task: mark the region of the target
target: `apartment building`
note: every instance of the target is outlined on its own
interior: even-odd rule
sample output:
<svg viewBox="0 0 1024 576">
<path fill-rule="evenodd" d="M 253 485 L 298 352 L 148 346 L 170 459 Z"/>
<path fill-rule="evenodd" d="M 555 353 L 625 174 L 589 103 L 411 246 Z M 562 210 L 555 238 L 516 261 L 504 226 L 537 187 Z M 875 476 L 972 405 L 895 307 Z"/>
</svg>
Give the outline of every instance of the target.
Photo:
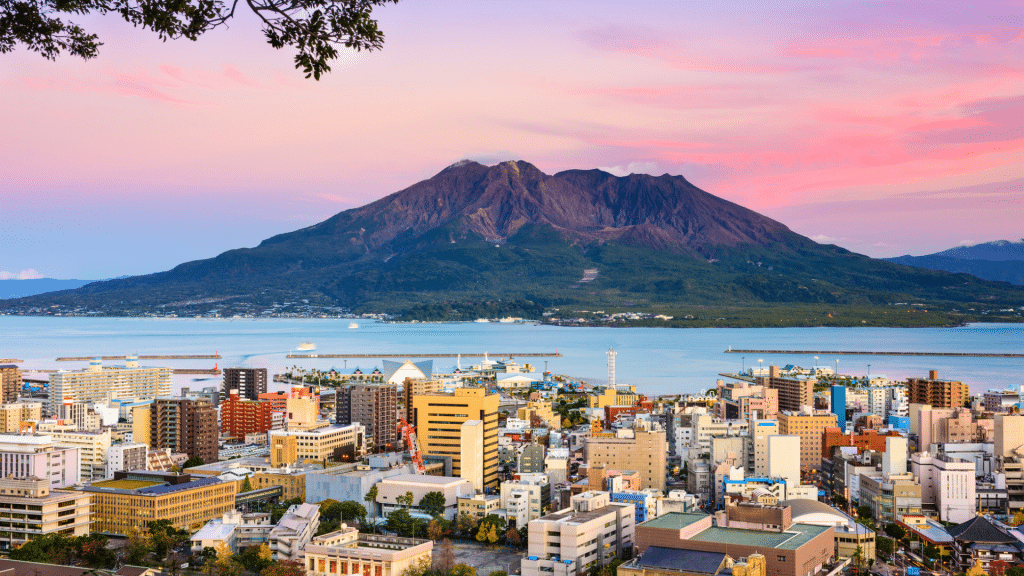
<svg viewBox="0 0 1024 576">
<path fill-rule="evenodd" d="M 798 411 L 804 406 L 813 406 L 813 389 L 816 379 L 812 377 L 803 377 L 805 376 L 787 378 L 781 376 L 778 366 L 769 366 L 768 377 L 757 377 L 757 384 L 778 391 L 778 411 Z"/>
<path fill-rule="evenodd" d="M 339 425 L 358 423 L 365 427 L 368 449 L 374 453 L 385 451 L 397 441 L 397 421 L 395 417 L 397 406 L 397 384 L 379 383 L 381 384 L 352 384 L 335 389 L 336 415 L 335 422 Z"/>
<path fill-rule="evenodd" d="M 315 537 L 305 548 L 304 561 L 305 573 L 310 576 L 400 576 L 410 569 L 423 564 L 430 565 L 433 545 L 431 540 L 369 534 L 362 534 L 354 527 L 346 527 L 336 531 Z"/>
<path fill-rule="evenodd" d="M 3 528 L 0 532 L 0 550 L 11 550 L 32 539 L 49 534 L 58 533 L 69 536 L 84 536 L 90 534 L 90 495 L 83 492 L 52 490 L 49 480 L 32 476 L 22 478 L 10 476 L 0 479 L 0 516 L 3 520 Z"/>
<path fill-rule="evenodd" d="M 73 486 L 80 483 L 80 474 L 79 453 L 77 448 L 56 448 L 52 436 L 43 434 L 0 434 L 0 478 L 13 477 L 36 477 L 49 480 L 51 488 L 63 488 Z"/>
<path fill-rule="evenodd" d="M 218 461 L 219 447 L 218 419 L 216 407 L 204 399 L 190 399 L 174 397 L 156 398 L 151 406 L 150 423 L 150 447 L 157 449 L 168 448 L 175 452 L 185 453 L 190 457 L 199 457 L 205 462 Z"/>
<path fill-rule="evenodd" d="M 220 431 L 233 437 L 243 439 L 250 434 L 265 434 L 274 427 L 273 408 L 269 403 L 244 399 L 237 391 L 233 390 L 220 405 L 220 414 L 221 418 Z"/>
<path fill-rule="evenodd" d="M 66 397 L 78 402 L 104 402 L 111 398 L 127 400 L 144 400 L 169 395 L 171 390 L 172 369 L 163 367 L 140 367 L 137 356 L 129 356 L 124 367 L 104 367 L 100 359 L 93 359 L 87 369 L 71 371 L 59 371 L 51 375 L 50 380 L 48 405 L 47 409 L 49 414 L 56 414 Z"/>
<path fill-rule="evenodd" d="M 804 410 L 795 412 L 789 411 L 781 412 L 778 417 L 779 427 L 779 434 L 800 436 L 800 462 L 802 470 L 814 470 L 819 469 L 822 457 L 824 429 L 837 427 L 837 415 L 826 412 L 817 412 L 809 409 L 805 406 Z"/>
<path fill-rule="evenodd" d="M 21 370 L 15 364 L 5 364 L 0 366 L 0 402 L 5 403 L 10 403 L 14 402 L 18 399 L 23 383 L 23 378 Z"/>
<path fill-rule="evenodd" d="M 478 519 L 481 519 L 491 514 L 495 513 L 502 508 L 500 495 L 476 494 L 470 496 L 457 498 L 458 511 L 457 516 L 468 515 Z"/>
<path fill-rule="evenodd" d="M 116 472 L 122 471 L 141 470 L 147 470 L 147 461 L 148 445 L 141 443 L 118 443 L 110 446 L 107 453 L 105 478 L 112 478 Z"/>
<path fill-rule="evenodd" d="M 91 495 L 92 531 L 107 534 L 126 535 L 131 528 L 145 528 L 150 521 L 167 520 L 177 529 L 197 530 L 208 521 L 234 509 L 236 488 L 234 482 L 225 482 L 215 478 L 194 478 L 190 475 L 151 471 L 122 471 L 115 473 L 114 479 L 101 481 L 84 486 L 81 490 Z"/>
<path fill-rule="evenodd" d="M 775 419 L 779 409 L 779 391 L 764 385 L 752 384 L 746 381 L 731 382 L 727 383 L 722 380 L 717 380 L 718 400 L 715 405 L 715 416 L 722 420 L 747 420 L 752 417 L 764 419 Z"/>
<path fill-rule="evenodd" d="M 635 470 L 641 475 L 641 489 L 653 488 L 664 492 L 667 454 L 667 446 L 664 430 L 646 430 L 642 428 L 619 430 L 616 437 L 593 437 L 587 439 L 585 447 L 586 460 L 590 466 L 604 467 L 615 470 Z"/>
<path fill-rule="evenodd" d="M 415 395 L 412 399 L 412 413 L 417 426 L 417 436 L 423 456 L 447 456 L 452 458 L 453 475 L 477 481 L 478 471 L 482 471 L 483 487 L 494 489 L 498 488 L 498 416 L 499 394 L 490 394 L 482 388 L 458 388 L 452 394 L 438 393 Z M 482 435 L 482 450 L 478 452 L 479 439 L 472 443 L 473 449 L 463 449 L 464 434 L 469 439 Z"/>
<path fill-rule="evenodd" d="M 963 407 L 969 398 L 969 389 L 967 384 L 957 381 L 939 380 L 937 370 L 931 370 L 927 379 L 921 378 L 911 378 L 907 379 L 908 401 L 913 404 L 926 404 L 936 408 L 950 408 Z"/>
<path fill-rule="evenodd" d="M 959 524 L 976 516 L 976 472 L 974 463 L 962 459 L 941 455 L 917 452 L 911 455 L 910 465 L 912 474 L 919 478 L 921 489 L 921 505 L 923 509 L 936 512 L 940 521 Z"/>
<path fill-rule="evenodd" d="M 229 398 L 232 391 L 237 391 L 240 398 L 255 401 L 259 400 L 260 394 L 267 393 L 268 373 L 266 368 L 234 368 L 223 368 L 223 382 L 221 392 L 221 398 Z"/>
<path fill-rule="evenodd" d="M 632 552 L 635 533 L 635 510 L 632 504 L 612 503 L 607 492 L 588 491 L 571 497 L 571 507 L 530 521 L 528 525 L 528 551 L 521 563 L 521 576 L 580 576 L 623 557 L 624 552 Z"/>
<path fill-rule="evenodd" d="M 884 475 L 876 472 L 867 474 L 861 474 L 859 504 L 868 506 L 872 511 L 872 515 L 877 525 L 885 525 L 899 521 L 906 515 L 920 515 L 922 502 L 922 488 L 914 474 L 908 473 Z"/>
<path fill-rule="evenodd" d="M 42 402 L 32 401 L 22 401 L 0 404 L 0 433 L 4 434 L 20 432 L 24 423 L 31 422 L 37 422 L 42 419 L 42 410 L 43 406 Z"/>
<path fill-rule="evenodd" d="M 110 430 L 99 431 L 53 431 L 49 433 L 53 440 L 55 448 L 77 448 L 79 456 L 80 476 L 82 482 L 89 482 L 107 477 L 107 462 L 108 452 L 111 446 L 111 435 Z"/>
</svg>

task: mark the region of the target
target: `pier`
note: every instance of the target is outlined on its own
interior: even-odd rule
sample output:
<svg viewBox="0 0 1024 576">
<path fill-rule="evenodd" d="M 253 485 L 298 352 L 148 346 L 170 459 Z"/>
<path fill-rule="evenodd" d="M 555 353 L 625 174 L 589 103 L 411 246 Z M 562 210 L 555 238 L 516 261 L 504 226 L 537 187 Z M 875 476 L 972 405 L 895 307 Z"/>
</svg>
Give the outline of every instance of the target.
<svg viewBox="0 0 1024 576">
<path fill-rule="evenodd" d="M 175 374 L 179 374 L 214 375 L 219 375 L 223 372 L 218 368 L 203 369 L 183 368 L 175 368 L 171 370 Z M 50 369 L 26 369 L 21 370 L 24 372 L 31 373 L 42 373 L 53 374 L 61 371 L 60 370 Z"/>
<path fill-rule="evenodd" d="M 406 354 L 377 354 L 373 353 L 359 354 L 288 354 L 286 358 L 303 359 L 346 359 L 353 358 L 357 359 L 370 358 L 399 358 L 403 359 L 414 358 L 431 358 L 480 357 L 487 355 L 493 357 L 518 357 L 522 358 L 541 357 L 562 357 L 563 355 L 557 352 L 531 353 L 464 353 L 460 354 L 454 353 L 446 353 L 426 354 L 422 353 Z"/>
<path fill-rule="evenodd" d="M 730 349 L 725 353 L 800 355 L 849 355 L 872 356 L 916 356 L 939 357 L 972 357 L 995 358 L 1024 358 L 1024 353 L 944 352 L 898 351 L 852 351 L 820 350 L 768 350 L 746 349 Z"/>
<path fill-rule="evenodd" d="M 188 360 L 211 359 L 220 359 L 223 357 L 218 354 L 209 355 L 140 355 L 136 358 L 140 360 Z M 77 356 L 75 357 L 64 357 L 56 358 L 56 361 L 90 361 L 98 356 Z M 126 360 L 128 356 L 122 355 L 114 356 L 99 356 L 100 360 Z"/>
<path fill-rule="evenodd" d="M 14 364 L 23 363 L 23 360 L 13 359 L 0 359 L 0 364 Z"/>
</svg>

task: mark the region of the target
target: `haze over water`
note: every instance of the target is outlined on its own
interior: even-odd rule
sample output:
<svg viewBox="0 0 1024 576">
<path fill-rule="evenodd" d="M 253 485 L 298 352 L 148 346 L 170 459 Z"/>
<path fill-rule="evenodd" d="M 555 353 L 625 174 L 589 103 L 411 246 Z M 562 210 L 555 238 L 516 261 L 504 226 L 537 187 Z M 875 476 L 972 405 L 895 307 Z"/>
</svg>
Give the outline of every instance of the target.
<svg viewBox="0 0 1024 576">
<path fill-rule="evenodd" d="M 1024 326 L 1011 324 L 976 324 L 954 328 L 753 328 L 749 329 L 571 328 L 524 324 L 470 323 L 430 324 L 389 324 L 357 319 L 359 329 L 349 329 L 349 319 L 169 319 L 24 317 L 0 316 L 0 358 L 18 358 L 25 369 L 80 369 L 85 362 L 55 362 L 56 357 L 140 354 L 222 354 L 222 360 L 170 361 L 142 361 L 143 365 L 200 368 L 243 366 L 268 368 L 272 374 L 294 365 L 310 369 L 345 368 L 345 359 L 298 360 L 285 358 L 303 342 L 315 342 L 318 353 L 523 353 L 560 351 L 562 358 L 516 358 L 542 370 L 581 377 L 600 385 L 607 377 L 607 349 L 612 346 L 617 352 L 617 383 L 634 384 L 646 395 L 692 393 L 713 387 L 719 372 L 736 372 L 744 366 L 795 364 L 810 367 L 816 362 L 812 355 L 742 355 L 724 353 L 730 346 L 735 349 L 848 350 L 1024 353 Z M 974 392 L 1020 384 L 1024 359 L 873 356 L 839 356 L 839 371 L 855 375 L 882 374 L 895 381 L 911 376 L 927 376 L 928 369 L 938 369 L 940 378 L 966 381 Z M 177 375 L 174 388 L 217 384 L 219 377 Z M 382 363 L 375 359 L 348 359 L 347 366 L 368 372 Z M 435 371 L 455 366 L 456 358 L 435 358 Z M 816 363 L 835 367 L 836 356 L 820 356 Z M 462 366 L 478 363 L 480 359 L 463 357 Z"/>
</svg>

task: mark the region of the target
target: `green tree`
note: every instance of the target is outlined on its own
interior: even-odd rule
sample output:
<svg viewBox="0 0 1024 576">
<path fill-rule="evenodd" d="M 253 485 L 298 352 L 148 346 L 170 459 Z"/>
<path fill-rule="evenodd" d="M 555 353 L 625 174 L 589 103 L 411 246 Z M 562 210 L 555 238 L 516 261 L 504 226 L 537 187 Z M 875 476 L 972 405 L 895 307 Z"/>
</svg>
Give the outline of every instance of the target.
<svg viewBox="0 0 1024 576">
<path fill-rule="evenodd" d="M 414 497 L 412 491 L 408 491 L 404 494 L 396 497 L 396 500 L 398 504 L 407 508 L 412 506 L 414 501 Z"/>
<path fill-rule="evenodd" d="M 132 527 L 127 532 L 127 537 L 128 543 L 126 547 L 126 563 L 137 566 L 143 564 L 146 557 L 152 552 L 153 548 L 152 538 L 147 528 L 142 528 Z"/>
<path fill-rule="evenodd" d="M 340 519 L 345 522 L 360 521 L 366 517 L 367 511 L 364 506 L 354 501 L 349 500 L 339 503 Z"/>
<path fill-rule="evenodd" d="M 391 512 L 387 516 L 387 528 L 401 536 L 406 536 L 413 537 L 415 526 L 412 518 L 407 508 L 401 508 Z"/>
<path fill-rule="evenodd" d="M 240 553 L 237 557 L 237 561 L 247 570 L 255 574 L 259 574 L 273 563 L 272 552 L 266 543 L 263 543 L 259 546 L 250 546 Z"/>
<path fill-rule="evenodd" d="M 847 504 L 846 498 L 841 494 L 833 494 L 833 500 L 836 506 L 840 508 L 845 508 Z"/>
<path fill-rule="evenodd" d="M 465 564 L 460 563 L 454 565 L 449 573 L 449 576 L 476 576 L 477 573 L 476 568 L 469 566 Z"/>
<path fill-rule="evenodd" d="M 895 550 L 895 542 L 893 539 L 882 536 L 876 536 L 876 548 L 877 552 L 887 557 L 891 557 Z"/>
<path fill-rule="evenodd" d="M 375 483 L 364 496 L 364 500 L 370 508 L 371 513 L 375 517 L 376 506 L 375 502 L 378 495 L 378 488 Z"/>
<path fill-rule="evenodd" d="M 885 526 L 884 530 L 885 534 L 896 540 L 902 540 L 906 534 L 906 530 L 901 526 L 894 523 L 890 523 Z"/>
<path fill-rule="evenodd" d="M 478 522 L 477 518 L 467 513 L 463 513 L 458 516 L 456 523 L 458 533 L 464 535 L 470 535 L 477 528 Z"/>
<path fill-rule="evenodd" d="M 858 517 L 862 520 L 870 520 L 873 516 L 872 511 L 870 507 L 866 505 L 860 505 L 857 509 L 857 513 Z"/>
<path fill-rule="evenodd" d="M 940 549 L 933 544 L 928 543 L 924 548 L 923 553 L 926 558 L 934 560 L 939 558 L 940 554 Z M 1022 572 L 1020 576 L 1024 576 L 1024 568 L 1020 568 Z M 1007 571 L 1007 576 L 1009 576 L 1009 568 Z"/>
<path fill-rule="evenodd" d="M 431 491 L 424 495 L 419 502 L 419 508 L 424 512 L 436 518 L 443 515 L 446 503 L 444 494 L 439 491 Z"/>
<path fill-rule="evenodd" d="M 249 492 L 253 490 L 252 485 L 248 476 L 247 475 L 244 479 L 239 492 Z"/>
<path fill-rule="evenodd" d="M 508 576 L 507 572 L 503 570 L 496 570 L 491 572 L 486 576 Z"/>
<path fill-rule="evenodd" d="M 11 52 L 18 44 L 51 60 L 64 53 L 88 59 L 96 57 L 102 44 L 97 35 L 68 19 L 69 15 L 117 15 L 134 26 L 153 32 L 162 40 L 186 38 L 193 41 L 211 30 L 228 26 L 239 5 L 238 0 L 196 0 L 149 2 L 142 0 L 45 0 L 36 2 L 27 0 L 0 0 L 0 53 Z M 268 43 L 278 49 L 289 47 L 295 52 L 294 63 L 306 76 L 319 79 L 322 74 L 330 71 L 330 61 L 338 57 L 340 47 L 358 50 L 376 50 L 383 46 L 384 37 L 371 13 L 375 7 L 393 3 L 398 0 L 310 0 L 300 3 L 277 0 L 262 2 L 246 0 L 245 4 L 257 15 Z"/>
</svg>

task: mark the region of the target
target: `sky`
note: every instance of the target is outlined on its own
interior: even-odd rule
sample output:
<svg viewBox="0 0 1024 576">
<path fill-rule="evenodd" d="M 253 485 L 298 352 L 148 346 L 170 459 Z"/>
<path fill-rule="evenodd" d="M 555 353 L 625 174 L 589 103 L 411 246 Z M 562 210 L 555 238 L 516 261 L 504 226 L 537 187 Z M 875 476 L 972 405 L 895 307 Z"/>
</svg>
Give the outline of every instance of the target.
<svg viewBox="0 0 1024 576">
<path fill-rule="evenodd" d="M 638 173 L 682 175 L 702 189 L 777 219 L 803 235 L 876 257 L 937 252 L 955 245 L 1024 237 L 1024 19 L 1018 2 L 882 2 L 558 1 L 405 0 L 375 11 L 386 37 L 382 51 L 345 53 L 321 81 L 306 80 L 293 66 L 291 52 L 270 48 L 250 14 L 199 39 L 165 42 L 112 16 L 75 18 L 104 41 L 99 57 L 89 61 L 65 56 L 52 63 L 22 48 L 0 57 L 0 276 L 98 279 L 160 271 L 302 227 L 405 188 L 466 157 L 488 164 L 511 159 L 529 161 L 545 172 L 597 167 L 619 175 Z"/>
</svg>

